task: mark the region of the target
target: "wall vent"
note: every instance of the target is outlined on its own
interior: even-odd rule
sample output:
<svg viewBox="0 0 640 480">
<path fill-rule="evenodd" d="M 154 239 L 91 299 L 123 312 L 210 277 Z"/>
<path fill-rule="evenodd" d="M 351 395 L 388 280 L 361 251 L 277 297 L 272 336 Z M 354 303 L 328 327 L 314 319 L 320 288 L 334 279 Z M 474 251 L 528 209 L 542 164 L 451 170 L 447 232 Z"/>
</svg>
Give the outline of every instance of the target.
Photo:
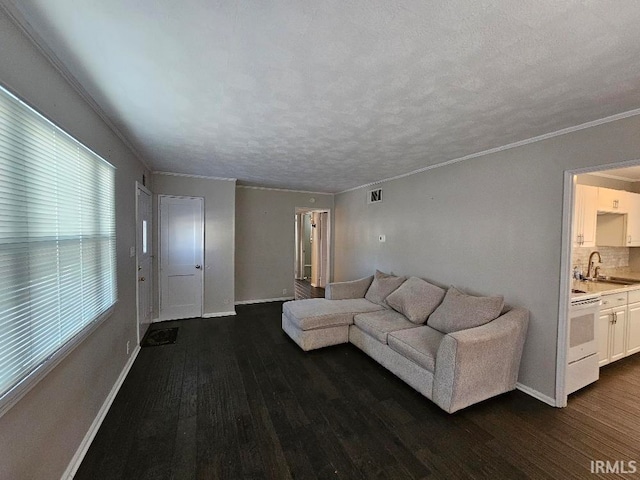
<svg viewBox="0 0 640 480">
<path fill-rule="evenodd" d="M 375 190 L 370 190 L 368 193 L 368 202 L 369 204 L 378 203 L 382 202 L 382 189 L 373 189 Z"/>
</svg>

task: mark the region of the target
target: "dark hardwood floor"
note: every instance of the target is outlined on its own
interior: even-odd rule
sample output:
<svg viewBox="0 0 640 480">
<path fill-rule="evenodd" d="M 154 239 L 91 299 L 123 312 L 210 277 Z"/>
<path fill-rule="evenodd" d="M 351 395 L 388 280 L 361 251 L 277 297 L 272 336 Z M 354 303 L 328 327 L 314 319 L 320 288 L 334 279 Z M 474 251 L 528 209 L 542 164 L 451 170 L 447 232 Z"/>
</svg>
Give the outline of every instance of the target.
<svg viewBox="0 0 640 480">
<path fill-rule="evenodd" d="M 640 461 L 640 354 L 603 368 L 600 381 L 572 395 L 567 409 L 554 409 L 517 390 L 448 415 L 350 344 L 304 353 L 280 329 L 281 303 L 237 306 L 238 316 L 215 319 L 198 319 L 157 324 L 151 328 L 180 327 L 176 344 L 142 349 L 75 477 L 79 479 L 251 479 L 326 478 L 359 479 L 481 478 L 494 479 L 544 478 L 567 479 L 604 478 L 639 478 L 632 475 L 590 474 L 590 461 Z"/>
<path fill-rule="evenodd" d="M 311 298 L 324 298 L 325 294 L 325 289 L 318 287 L 313 287 L 308 280 L 299 280 L 295 279 L 295 299 L 297 300 Z"/>
</svg>

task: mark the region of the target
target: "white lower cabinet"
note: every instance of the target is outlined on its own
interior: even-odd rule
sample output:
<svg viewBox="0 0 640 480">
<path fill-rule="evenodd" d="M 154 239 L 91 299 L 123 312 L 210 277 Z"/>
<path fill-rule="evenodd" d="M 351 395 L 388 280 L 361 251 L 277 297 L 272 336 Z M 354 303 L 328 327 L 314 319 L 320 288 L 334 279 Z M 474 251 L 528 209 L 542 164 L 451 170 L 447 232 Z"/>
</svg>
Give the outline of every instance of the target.
<svg viewBox="0 0 640 480">
<path fill-rule="evenodd" d="M 614 309 L 614 319 L 612 327 L 610 331 L 611 342 L 610 347 L 610 362 L 621 359 L 626 355 L 625 344 L 625 338 L 627 317 L 626 312 L 627 308 L 618 309 Z"/>
<path fill-rule="evenodd" d="M 599 365 L 602 366 L 622 358 L 627 355 L 627 348 L 626 344 L 628 315 L 627 292 L 612 294 L 602 296 L 602 304 L 598 324 Z M 638 314 L 640 316 L 640 307 Z"/>
<path fill-rule="evenodd" d="M 627 340 L 626 353 L 628 355 L 640 352 L 640 302 L 637 303 L 629 304 L 628 311 Z"/>
</svg>

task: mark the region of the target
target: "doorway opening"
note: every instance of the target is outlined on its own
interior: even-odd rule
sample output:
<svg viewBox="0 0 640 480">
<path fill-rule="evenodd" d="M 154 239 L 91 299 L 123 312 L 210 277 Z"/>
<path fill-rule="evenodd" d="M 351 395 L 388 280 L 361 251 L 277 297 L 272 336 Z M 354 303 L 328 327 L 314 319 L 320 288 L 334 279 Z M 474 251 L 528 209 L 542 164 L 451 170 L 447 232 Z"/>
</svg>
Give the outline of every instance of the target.
<svg viewBox="0 0 640 480">
<path fill-rule="evenodd" d="M 596 167 L 565 172 L 565 186 L 563 224 L 563 247 L 561 259 L 560 303 L 556 379 L 556 406 L 563 407 L 567 405 L 568 395 L 598 379 L 599 369 L 626 356 L 640 352 L 640 160 L 603 167 Z M 576 355 L 585 344 L 592 348 L 576 361 Z M 583 314 L 588 302 L 597 303 L 595 311 Z M 584 318 L 590 318 L 587 329 Z"/>
<path fill-rule="evenodd" d="M 330 278 L 330 240 L 331 236 L 330 211 L 326 209 L 314 209 L 296 208 L 295 219 L 295 255 L 294 278 L 295 299 L 324 297 L 324 289 Z"/>
</svg>

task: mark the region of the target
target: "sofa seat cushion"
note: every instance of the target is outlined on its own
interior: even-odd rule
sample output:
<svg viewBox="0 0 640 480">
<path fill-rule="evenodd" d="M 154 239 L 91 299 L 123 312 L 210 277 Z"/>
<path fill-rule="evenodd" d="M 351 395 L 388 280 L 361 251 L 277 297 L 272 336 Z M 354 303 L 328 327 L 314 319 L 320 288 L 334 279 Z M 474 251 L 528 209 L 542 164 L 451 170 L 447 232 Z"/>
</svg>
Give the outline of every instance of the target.
<svg viewBox="0 0 640 480">
<path fill-rule="evenodd" d="M 431 372 L 435 372 L 435 361 L 440 344 L 445 335 L 437 330 L 427 326 L 422 326 L 407 330 L 392 332 L 388 335 L 388 344 L 390 348 L 411 360 L 415 363 Z"/>
<path fill-rule="evenodd" d="M 363 313 L 359 314 L 354 317 L 354 324 L 363 331 L 384 344 L 387 344 L 387 336 L 390 332 L 412 328 L 416 328 L 416 325 L 411 322 L 401 314 L 393 310 L 387 309 L 369 313 Z"/>
<path fill-rule="evenodd" d="M 380 310 L 384 308 L 363 298 L 356 299 L 334 300 L 330 300 L 319 298 L 285 302 L 283 305 L 283 312 L 291 321 L 295 325 L 303 331 L 336 326 L 353 324 L 354 315 L 359 313 Z"/>
</svg>

